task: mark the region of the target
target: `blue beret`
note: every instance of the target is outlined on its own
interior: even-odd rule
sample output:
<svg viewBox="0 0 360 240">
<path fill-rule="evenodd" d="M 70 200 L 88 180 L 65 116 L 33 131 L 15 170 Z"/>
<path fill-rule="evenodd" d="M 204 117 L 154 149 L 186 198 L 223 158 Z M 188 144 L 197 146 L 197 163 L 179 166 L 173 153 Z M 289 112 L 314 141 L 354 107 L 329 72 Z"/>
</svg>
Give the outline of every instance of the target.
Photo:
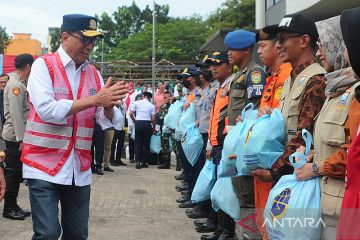
<svg viewBox="0 0 360 240">
<path fill-rule="evenodd" d="M 224 44 L 230 49 L 243 49 L 248 47 L 252 45 L 256 42 L 256 34 L 252 32 L 245 30 L 240 29 L 242 30 L 237 30 L 229 33 L 227 34 L 224 40 Z"/>
<path fill-rule="evenodd" d="M 97 19 L 94 17 L 86 15 L 80 14 L 69 14 L 63 16 L 63 22 L 61 28 L 63 30 L 68 30 L 81 33 L 83 36 L 88 37 L 102 37 L 103 35 L 101 32 L 97 31 Z"/>
</svg>

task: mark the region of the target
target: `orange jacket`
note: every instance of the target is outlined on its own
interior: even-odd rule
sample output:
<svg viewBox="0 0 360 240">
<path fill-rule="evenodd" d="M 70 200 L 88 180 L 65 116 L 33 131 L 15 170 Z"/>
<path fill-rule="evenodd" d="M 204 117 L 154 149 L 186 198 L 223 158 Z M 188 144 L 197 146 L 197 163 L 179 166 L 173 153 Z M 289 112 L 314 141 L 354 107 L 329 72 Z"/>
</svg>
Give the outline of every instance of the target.
<svg viewBox="0 0 360 240">
<path fill-rule="evenodd" d="M 267 79 L 265 88 L 263 92 L 263 95 L 260 102 L 260 108 L 264 106 L 268 106 L 271 108 L 277 108 L 283 91 L 283 86 L 288 77 L 289 77 L 292 70 L 290 63 L 284 63 L 280 65 L 279 69 L 270 76 Z"/>
<path fill-rule="evenodd" d="M 210 116 L 209 136 L 210 144 L 213 146 L 223 145 L 224 140 L 226 135 L 226 128 L 225 128 L 228 124 L 228 105 L 229 101 L 228 88 L 228 84 L 226 84 L 226 85 L 219 88 L 216 93 Z"/>
</svg>

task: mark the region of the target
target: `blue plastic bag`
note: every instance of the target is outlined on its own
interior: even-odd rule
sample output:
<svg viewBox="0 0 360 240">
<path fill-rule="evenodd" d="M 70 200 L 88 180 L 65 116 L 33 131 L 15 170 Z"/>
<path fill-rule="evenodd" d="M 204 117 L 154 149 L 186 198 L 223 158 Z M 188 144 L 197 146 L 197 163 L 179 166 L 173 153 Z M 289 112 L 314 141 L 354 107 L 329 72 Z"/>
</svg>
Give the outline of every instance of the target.
<svg viewBox="0 0 360 240">
<path fill-rule="evenodd" d="M 177 125 L 180 118 L 180 115 L 182 110 L 183 102 L 182 102 L 178 100 L 169 106 L 168 113 L 165 115 L 164 120 L 164 125 L 171 129 L 175 129 Z"/>
<path fill-rule="evenodd" d="M 243 152 L 248 133 L 251 128 L 257 120 L 257 115 L 258 111 L 253 109 L 254 105 L 251 103 L 245 107 L 246 111 L 245 110 L 245 115 L 243 116 L 242 129 L 240 133 L 236 142 L 236 156 L 237 154 L 236 163 L 236 167 L 238 175 L 250 175 L 250 173 L 245 167 L 243 161 Z"/>
<path fill-rule="evenodd" d="M 321 218 L 320 197 L 321 192 L 319 179 L 318 177 L 303 181 L 297 181 L 295 173 L 293 174 L 283 176 L 273 188 L 270 192 L 264 213 L 264 222 L 269 239 L 278 239 L 282 240 L 295 239 L 320 239 L 321 233 L 321 228 L 325 225 Z M 307 163 L 306 157 L 310 152 L 310 148 L 312 140 L 311 134 L 303 128 L 302 134 L 306 144 L 306 149 L 305 154 L 295 153 L 289 157 L 290 162 L 296 170 Z M 300 159 L 299 161 L 295 162 L 295 157 Z"/>
<path fill-rule="evenodd" d="M 210 199 L 210 194 L 216 181 L 216 177 L 215 172 L 216 166 L 213 162 L 212 160 L 206 160 L 205 164 L 201 171 L 197 180 L 191 196 L 191 201 L 195 203 L 204 201 Z"/>
<path fill-rule="evenodd" d="M 245 144 L 243 146 L 243 155 L 242 157 L 244 166 L 246 170 L 251 171 L 257 169 L 257 168 L 270 169 L 276 160 L 283 154 L 285 141 L 286 138 L 284 121 L 281 113 L 279 109 L 275 109 L 271 115 L 267 114 L 257 119 L 251 128 L 242 136 L 246 136 Z"/>
<path fill-rule="evenodd" d="M 196 121 L 196 117 L 195 112 L 196 108 L 194 103 L 191 103 L 187 110 L 182 113 L 180 118 L 178 124 L 175 129 L 175 133 L 176 139 L 181 140 L 181 139 L 187 130 L 192 126 L 193 126 Z"/>
<path fill-rule="evenodd" d="M 203 148 L 204 142 L 201 134 L 198 127 L 194 124 L 185 132 L 181 141 L 182 147 L 185 155 L 189 163 L 193 166 L 195 165 L 200 155 Z"/>
<path fill-rule="evenodd" d="M 221 210 L 231 217 L 236 221 L 238 221 L 241 219 L 240 212 L 240 203 L 238 198 L 233 188 L 231 177 L 225 177 L 223 178 L 219 178 L 216 182 L 211 193 L 211 198 L 212 206 L 215 211 Z"/>
<path fill-rule="evenodd" d="M 222 158 L 218 167 L 217 174 L 218 177 L 227 177 L 236 176 L 237 174 L 236 164 L 236 160 L 227 158 L 231 155 L 235 155 L 237 151 L 236 150 L 238 143 L 239 138 L 242 132 L 244 127 L 243 122 L 238 122 L 228 133 L 224 141 L 222 153 Z M 258 112 L 253 110 L 254 104 L 250 103 L 243 109 L 242 114 L 243 119 L 249 118 L 250 117 L 254 117 L 253 115 Z"/>
<path fill-rule="evenodd" d="M 154 153 L 159 154 L 162 148 L 161 145 L 161 138 L 159 134 L 156 134 L 151 136 L 150 145 L 150 152 Z"/>
</svg>

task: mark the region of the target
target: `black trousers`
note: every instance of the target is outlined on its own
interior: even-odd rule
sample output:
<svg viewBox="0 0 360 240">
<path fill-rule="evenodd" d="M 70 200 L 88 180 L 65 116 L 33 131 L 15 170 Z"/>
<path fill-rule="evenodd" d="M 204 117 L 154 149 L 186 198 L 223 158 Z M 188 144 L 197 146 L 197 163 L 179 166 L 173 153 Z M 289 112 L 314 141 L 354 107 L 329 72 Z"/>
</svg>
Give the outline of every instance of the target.
<svg viewBox="0 0 360 240">
<path fill-rule="evenodd" d="M 92 162 L 92 168 L 94 171 L 95 167 L 101 169 L 102 167 L 104 152 L 104 145 L 105 131 L 94 131 L 93 133 L 91 150 Z"/>
<path fill-rule="evenodd" d="M 22 163 L 20 160 L 21 155 L 20 146 L 19 142 L 14 142 L 6 141 L 6 153 L 5 164 L 6 162 L 5 175 L 6 187 L 4 200 L 5 200 L 4 204 L 4 208 L 11 208 L 16 206 L 17 202 L 17 198 L 21 181 L 22 181 Z"/>
<path fill-rule="evenodd" d="M 217 228 L 216 232 L 223 233 L 225 233 L 231 236 L 235 236 L 235 221 L 229 216 L 224 212 L 220 209 L 217 213 L 218 228 Z M 212 151 L 213 163 L 217 166 L 218 166 L 222 157 L 222 152 L 223 146 L 215 146 Z M 214 222 L 214 209 L 210 215 L 209 214 L 208 221 Z M 217 167 L 216 169 L 216 177 L 217 175 Z"/>
<path fill-rule="evenodd" d="M 191 184 L 193 180 L 193 176 L 194 172 L 192 171 L 192 167 L 188 160 L 187 159 L 182 147 L 181 142 L 181 141 L 176 140 L 176 143 L 179 154 L 180 159 L 183 170 L 183 172 L 185 176 L 185 182 L 189 184 L 189 185 Z"/>
<path fill-rule="evenodd" d="M 116 130 L 115 128 L 114 136 L 112 141 L 111 150 L 111 154 L 110 161 L 115 161 L 120 163 L 123 150 L 125 137 L 125 131 L 123 130 Z"/>
<path fill-rule="evenodd" d="M 152 134 L 152 129 L 151 122 L 149 121 L 136 121 L 135 126 L 135 161 L 138 162 L 143 163 L 147 163 L 148 161 L 150 149 L 150 141 Z"/>
<path fill-rule="evenodd" d="M 192 176 L 193 176 L 191 180 L 190 187 L 190 193 L 192 193 L 199 175 L 201 171 L 205 164 L 206 158 L 206 147 L 208 138 L 208 134 L 206 133 L 202 133 L 203 142 L 204 142 L 203 146 L 202 151 L 197 160 L 197 161 L 194 166 L 191 166 Z"/>
<path fill-rule="evenodd" d="M 217 177 L 217 167 L 219 164 L 222 156 L 222 152 L 223 146 L 213 146 L 212 151 L 212 160 L 213 162 L 216 166 L 216 172 L 215 176 Z M 208 217 L 207 216 L 207 221 L 211 223 L 217 224 L 219 219 L 218 218 L 218 213 L 213 209 L 211 209 L 211 211 Z"/>
<path fill-rule="evenodd" d="M 135 149 L 134 144 L 135 146 L 135 141 L 131 138 L 131 134 L 128 134 L 129 142 L 128 141 L 129 151 L 129 160 L 133 160 L 135 159 L 134 155 L 135 157 Z"/>
</svg>

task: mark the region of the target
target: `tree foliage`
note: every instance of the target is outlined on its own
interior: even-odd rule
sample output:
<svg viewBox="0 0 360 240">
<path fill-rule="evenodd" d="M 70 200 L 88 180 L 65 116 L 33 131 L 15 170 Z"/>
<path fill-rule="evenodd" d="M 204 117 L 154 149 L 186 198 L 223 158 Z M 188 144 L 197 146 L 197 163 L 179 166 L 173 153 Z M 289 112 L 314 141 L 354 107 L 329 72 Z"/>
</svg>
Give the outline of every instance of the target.
<svg viewBox="0 0 360 240">
<path fill-rule="evenodd" d="M 171 60 L 189 60 L 194 59 L 197 55 L 199 47 L 203 44 L 206 39 L 207 26 L 199 17 L 192 17 L 188 19 L 182 19 L 172 20 L 165 24 L 158 24 L 156 27 L 157 36 L 156 34 L 156 56 L 158 60 L 163 58 Z M 111 56 L 115 60 L 131 59 L 132 60 L 151 60 L 152 54 L 152 24 L 146 24 L 144 30 L 138 33 L 133 35 L 124 41 L 120 41 L 118 45 Z"/>
<path fill-rule="evenodd" d="M 221 28 L 236 28 L 253 29 L 255 24 L 255 0 L 227 0 L 223 4 L 204 21 L 200 16 L 194 16 L 186 18 L 172 18 L 168 16 L 169 12 L 169 5 L 155 5 L 157 22 L 156 29 L 156 59 L 164 58 L 168 60 L 190 60 L 195 58 L 198 52 L 199 47 L 204 43 L 208 37 Z M 150 60 L 152 53 L 152 9 L 147 5 L 142 11 L 134 2 L 129 6 L 121 6 L 111 15 L 104 13 L 99 17 L 99 27 L 105 33 L 103 41 L 97 47 L 94 56 L 95 59 L 100 60 L 103 51 L 105 61 L 120 60 Z"/>
<path fill-rule="evenodd" d="M 207 21 L 210 27 L 212 33 L 222 28 L 242 28 L 250 30 L 254 29 L 255 25 L 255 0 L 228 0 L 211 15 L 209 17 Z"/>
<path fill-rule="evenodd" d="M 4 53 L 4 49 L 10 44 L 11 40 L 11 39 L 7 33 L 6 32 L 6 28 L 4 28 L 0 26 L 0 53 L 2 54 Z"/>
<path fill-rule="evenodd" d="M 58 49 L 61 44 L 61 30 L 60 28 L 56 28 L 53 34 L 51 34 L 51 41 L 50 45 L 51 47 L 51 51 L 54 52 Z"/>
</svg>

